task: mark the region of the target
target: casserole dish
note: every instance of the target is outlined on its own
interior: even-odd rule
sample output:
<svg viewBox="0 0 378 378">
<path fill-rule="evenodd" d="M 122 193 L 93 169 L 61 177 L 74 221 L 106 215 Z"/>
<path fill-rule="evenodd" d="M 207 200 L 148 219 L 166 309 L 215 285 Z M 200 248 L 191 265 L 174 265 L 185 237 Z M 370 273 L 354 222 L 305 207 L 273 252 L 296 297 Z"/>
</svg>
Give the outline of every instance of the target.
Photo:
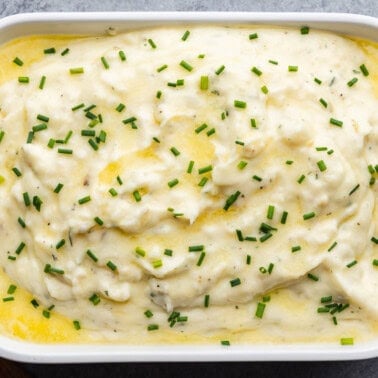
<svg viewBox="0 0 378 378">
<path fill-rule="evenodd" d="M 373 40 L 378 40 L 377 32 L 378 24 L 377 19 L 362 16 L 335 14 L 300 14 L 216 13 L 152 13 L 64 14 L 42 15 L 38 14 L 13 16 L 2 20 L 0 24 L 1 36 L 0 43 L 22 36 L 40 34 L 66 34 L 83 35 L 98 35 L 160 25 L 191 24 L 257 24 L 301 27 L 304 24 L 312 28 L 316 28 Z M 273 360 L 306 360 L 366 358 L 378 356 L 378 340 L 350 347 L 324 344 L 314 345 L 283 345 L 233 346 L 229 348 L 222 346 L 149 346 L 103 345 L 98 344 L 80 345 L 34 344 L 1 337 L 1 352 L 4 357 L 31 362 L 83 362 L 116 361 L 200 361 Z"/>
</svg>

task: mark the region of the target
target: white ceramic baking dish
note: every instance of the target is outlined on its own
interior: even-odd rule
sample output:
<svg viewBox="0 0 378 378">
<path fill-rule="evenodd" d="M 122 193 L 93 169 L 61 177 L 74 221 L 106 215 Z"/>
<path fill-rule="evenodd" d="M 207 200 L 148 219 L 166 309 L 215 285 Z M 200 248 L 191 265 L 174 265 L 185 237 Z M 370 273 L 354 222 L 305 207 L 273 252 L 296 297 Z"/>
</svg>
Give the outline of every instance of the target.
<svg viewBox="0 0 378 378">
<path fill-rule="evenodd" d="M 20 341 L 0 336 L 0 356 L 11 359 L 28 362 L 41 362 L 45 363 L 68 362 L 72 363 L 87 362 L 166 361 L 246 361 L 301 360 L 346 360 L 378 357 L 378 339 L 352 346 L 343 346 L 327 344 L 249 345 L 225 347 L 220 345 L 182 345 L 132 346 L 116 344 L 69 345 L 65 344 L 37 344 Z M 209 24 L 239 24 L 244 23 L 289 26 L 298 26 L 307 25 L 311 27 L 369 39 L 378 41 L 378 18 L 349 14 L 313 13 L 225 13 L 221 12 L 181 13 L 172 12 L 166 13 L 148 12 L 118 13 L 65 13 L 23 14 L 7 17 L 0 20 L 0 44 L 20 36 L 35 34 L 61 34 L 102 35 L 111 30 L 122 31 L 150 26 L 162 25 L 204 23 Z"/>
</svg>

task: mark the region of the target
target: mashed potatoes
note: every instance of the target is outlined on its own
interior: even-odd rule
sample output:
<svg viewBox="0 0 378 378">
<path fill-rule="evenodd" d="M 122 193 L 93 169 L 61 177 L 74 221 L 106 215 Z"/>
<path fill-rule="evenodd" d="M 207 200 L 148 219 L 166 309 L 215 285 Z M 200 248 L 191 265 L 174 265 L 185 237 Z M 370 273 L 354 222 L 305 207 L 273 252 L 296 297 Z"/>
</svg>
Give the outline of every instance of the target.
<svg viewBox="0 0 378 378">
<path fill-rule="evenodd" d="M 9 60 L 13 70 L 2 73 L 0 92 L 0 264 L 17 289 L 4 292 L 2 309 L 10 309 L 21 300 L 17 294 L 24 288 L 32 294 L 32 303 L 23 299 L 24 311 L 38 313 L 42 322 L 54 322 L 57 312 L 72 320 L 56 325 L 62 331 L 68 327 L 90 339 L 107 339 L 131 342 L 168 342 L 224 340 L 235 342 L 271 342 L 365 340 L 377 336 L 378 242 L 377 219 L 378 131 L 376 66 L 377 47 L 319 31 L 262 28 L 193 26 L 189 28 L 147 29 L 110 37 L 49 40 L 49 44 L 31 54 L 18 48 Z M 11 326 L 5 331 L 20 336 Z"/>
</svg>

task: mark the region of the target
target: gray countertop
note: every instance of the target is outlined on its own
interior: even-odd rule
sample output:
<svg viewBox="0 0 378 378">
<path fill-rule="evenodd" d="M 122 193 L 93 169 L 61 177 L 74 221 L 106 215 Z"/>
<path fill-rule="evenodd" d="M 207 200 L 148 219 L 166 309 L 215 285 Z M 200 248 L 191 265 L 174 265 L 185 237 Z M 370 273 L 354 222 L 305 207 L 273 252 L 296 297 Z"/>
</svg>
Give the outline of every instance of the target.
<svg viewBox="0 0 378 378">
<path fill-rule="evenodd" d="M 378 377 L 378 358 L 370 360 L 338 362 L 314 362 L 286 363 L 282 362 L 266 363 L 225 363 L 169 364 L 165 363 L 155 364 L 98 364 L 76 365 L 43 365 L 19 364 L 15 367 L 24 370 L 25 376 L 36 377 L 89 377 L 93 378 L 109 376 L 116 377 L 151 377 L 168 376 L 173 377 L 178 375 L 182 378 L 189 377 L 272 377 L 319 377 L 324 376 L 345 378 L 349 377 L 374 378 Z M 252 1 L 244 0 L 168 0 L 164 1 L 150 0 L 93 0 L 89 1 L 81 0 L 0 0 L 0 18 L 13 14 L 27 12 L 84 11 L 244 11 L 338 12 L 363 14 L 378 17 L 378 0 L 259 0 Z M 20 377 L 20 373 L 13 376 Z"/>
</svg>

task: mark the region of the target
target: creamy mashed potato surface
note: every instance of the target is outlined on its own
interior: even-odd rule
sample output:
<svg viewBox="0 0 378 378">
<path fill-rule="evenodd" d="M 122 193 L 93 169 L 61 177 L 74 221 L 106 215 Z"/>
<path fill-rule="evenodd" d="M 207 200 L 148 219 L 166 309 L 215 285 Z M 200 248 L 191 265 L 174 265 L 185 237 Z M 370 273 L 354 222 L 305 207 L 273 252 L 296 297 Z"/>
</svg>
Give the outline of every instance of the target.
<svg viewBox="0 0 378 378">
<path fill-rule="evenodd" d="M 1 47 L 3 66 L 0 76 L 0 263 L 5 274 L 1 279 L 2 301 L 0 308 L 3 333 L 35 341 L 68 341 L 108 340 L 132 343 L 171 342 L 278 343 L 322 341 L 347 344 L 378 337 L 378 259 L 377 196 L 378 154 L 377 45 L 315 30 L 210 26 L 143 29 L 114 36 L 91 38 L 28 37 Z"/>
</svg>

